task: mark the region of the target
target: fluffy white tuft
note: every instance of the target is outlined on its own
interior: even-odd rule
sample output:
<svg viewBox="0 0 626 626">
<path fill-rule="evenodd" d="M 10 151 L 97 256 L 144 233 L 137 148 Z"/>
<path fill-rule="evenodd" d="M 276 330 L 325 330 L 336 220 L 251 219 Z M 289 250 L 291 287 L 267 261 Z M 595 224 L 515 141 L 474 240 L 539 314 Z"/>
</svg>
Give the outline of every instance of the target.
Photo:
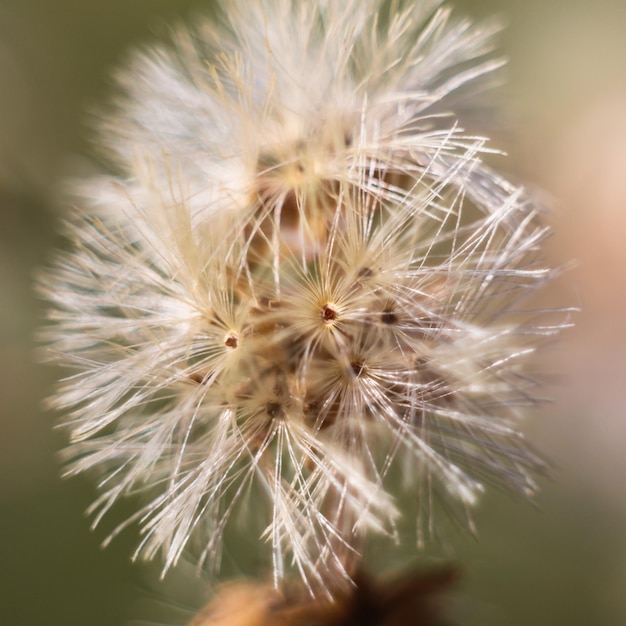
<svg viewBox="0 0 626 626">
<path fill-rule="evenodd" d="M 51 400 L 71 432 L 69 473 L 101 469 L 100 496 L 92 509 L 97 521 L 123 495 L 144 491 L 148 503 L 136 514 L 145 535 L 137 553 L 150 558 L 162 549 L 166 569 L 177 562 L 192 534 L 203 537 L 203 558 L 218 565 L 225 526 L 249 496 L 257 499 L 246 515 L 265 516 L 262 538 L 271 543 L 276 585 L 288 570 L 297 570 L 314 595 L 351 579 L 364 538 L 370 533 L 394 534 L 399 512 L 394 499 L 403 488 L 418 494 L 420 508 L 427 510 L 431 489 L 469 509 L 487 482 L 532 495 L 541 461 L 525 447 L 515 426 L 530 398 L 531 384 L 522 367 L 538 336 L 557 329 L 531 325 L 511 309 L 550 275 L 538 252 L 546 233 L 529 199 L 483 163 L 485 139 L 467 134 L 449 108 L 501 63 L 489 59 L 493 29 L 452 20 L 436 0 L 402 3 L 379 0 L 228 2 L 221 19 L 176 32 L 174 45 L 140 53 L 119 79 L 124 95 L 101 126 L 101 137 L 118 171 L 81 184 L 81 206 L 67 222 L 71 250 L 62 252 L 39 286 L 52 305 L 46 334 L 48 359 L 74 369 Z M 389 479 L 394 466 L 404 474 L 404 481 Z"/>
</svg>

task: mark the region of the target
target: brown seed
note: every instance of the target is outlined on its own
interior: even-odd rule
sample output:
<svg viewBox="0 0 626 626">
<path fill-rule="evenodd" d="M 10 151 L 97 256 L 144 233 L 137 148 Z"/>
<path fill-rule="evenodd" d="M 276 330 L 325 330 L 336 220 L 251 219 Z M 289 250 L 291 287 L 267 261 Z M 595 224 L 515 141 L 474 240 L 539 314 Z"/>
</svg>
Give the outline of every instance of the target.
<svg viewBox="0 0 626 626">
<path fill-rule="evenodd" d="M 230 335 L 226 337 L 225 342 L 224 342 L 227 347 L 233 349 L 237 348 L 238 346 L 239 341 L 237 336 L 233 334 Z"/>
<path fill-rule="evenodd" d="M 356 377 L 360 376 L 364 369 L 364 364 L 360 362 L 356 361 L 352 361 L 350 364 L 353 372 Z"/>
<path fill-rule="evenodd" d="M 338 315 L 337 311 L 329 304 L 325 304 L 322 308 L 321 313 L 322 320 L 327 324 L 330 324 L 337 319 Z"/>
<path fill-rule="evenodd" d="M 381 320 L 384 324 L 391 325 L 397 323 L 398 317 L 394 311 L 390 309 L 385 309 L 381 314 Z"/>
<path fill-rule="evenodd" d="M 266 413 L 270 418 L 275 419 L 283 416 L 284 413 L 281 404 L 274 402 L 269 402 L 266 406 Z"/>
</svg>

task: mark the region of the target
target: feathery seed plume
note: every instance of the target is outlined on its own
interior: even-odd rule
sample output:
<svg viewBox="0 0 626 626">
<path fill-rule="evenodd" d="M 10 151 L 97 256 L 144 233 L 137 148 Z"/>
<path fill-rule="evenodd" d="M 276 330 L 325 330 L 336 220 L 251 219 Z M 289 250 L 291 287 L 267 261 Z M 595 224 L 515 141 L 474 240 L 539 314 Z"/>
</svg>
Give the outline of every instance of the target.
<svg viewBox="0 0 626 626">
<path fill-rule="evenodd" d="M 193 535 L 201 542 L 202 560 L 219 566 L 224 530 L 233 517 L 242 517 L 270 546 L 275 584 L 295 569 L 312 594 L 323 594 L 354 576 L 368 534 L 396 535 L 398 493 L 411 490 L 427 520 L 432 497 L 444 498 L 468 511 L 487 482 L 530 495 L 542 463 L 524 443 L 516 425 L 533 398 L 524 365 L 538 338 L 557 329 L 533 325 L 513 309 L 551 275 L 539 253 L 546 231 L 530 198 L 482 162 L 487 139 L 467 133 L 455 107 L 502 63 L 490 58 L 495 27 L 453 19 L 437 0 L 236 1 L 225 4 L 221 18 L 176 31 L 172 44 L 143 51 L 119 76 L 122 95 L 100 123 L 100 137 L 115 171 L 81 183 L 79 206 L 66 222 L 71 249 L 61 253 L 39 285 L 52 307 L 46 335 L 48 359 L 73 369 L 51 400 L 71 432 L 68 474 L 100 470 L 100 496 L 91 509 L 96 522 L 124 495 L 143 492 L 146 504 L 128 523 L 139 521 L 144 536 L 136 554 L 151 558 L 162 551 L 166 569 L 175 564 Z M 397 469 L 404 480 L 389 478 Z"/>
</svg>

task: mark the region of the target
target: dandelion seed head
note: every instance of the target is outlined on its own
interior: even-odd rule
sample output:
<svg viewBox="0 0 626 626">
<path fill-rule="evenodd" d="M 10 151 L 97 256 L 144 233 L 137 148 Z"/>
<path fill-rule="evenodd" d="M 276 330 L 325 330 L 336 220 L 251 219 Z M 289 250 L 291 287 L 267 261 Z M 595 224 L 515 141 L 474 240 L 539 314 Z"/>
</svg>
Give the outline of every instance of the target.
<svg viewBox="0 0 626 626">
<path fill-rule="evenodd" d="M 434 0 L 409 3 L 269 0 L 227 3 L 219 20 L 176 31 L 172 44 L 142 52 L 118 77 L 123 95 L 101 122 L 100 134 L 118 173 L 80 183 L 78 209 L 68 218 L 67 233 L 72 243 L 40 281 L 40 290 L 50 303 L 50 325 L 44 330 L 48 359 L 72 369 L 51 400 L 69 430 L 68 472 L 100 471 L 100 496 L 91 509 L 97 521 L 124 495 L 144 492 L 147 504 L 127 523 L 139 522 L 143 535 L 136 555 L 151 558 L 161 551 L 165 570 L 175 564 L 193 537 L 200 543 L 201 560 L 219 568 L 224 531 L 249 497 L 260 499 L 247 515 L 262 517 L 260 539 L 270 544 L 275 585 L 295 570 L 312 594 L 327 594 L 354 576 L 365 540 L 371 535 L 397 536 L 399 491 L 411 490 L 427 516 L 433 491 L 469 509 L 488 482 L 524 494 L 535 492 L 535 476 L 544 466 L 518 435 L 518 422 L 534 399 L 524 364 L 542 335 L 558 331 L 558 325 L 533 326 L 517 304 L 551 276 L 540 255 L 546 232 L 533 201 L 482 162 L 487 140 L 467 134 L 450 108 L 466 86 L 478 84 L 501 64 L 490 59 L 493 28 L 456 20 Z M 402 468 L 403 484 L 390 478 L 394 467 Z"/>
</svg>

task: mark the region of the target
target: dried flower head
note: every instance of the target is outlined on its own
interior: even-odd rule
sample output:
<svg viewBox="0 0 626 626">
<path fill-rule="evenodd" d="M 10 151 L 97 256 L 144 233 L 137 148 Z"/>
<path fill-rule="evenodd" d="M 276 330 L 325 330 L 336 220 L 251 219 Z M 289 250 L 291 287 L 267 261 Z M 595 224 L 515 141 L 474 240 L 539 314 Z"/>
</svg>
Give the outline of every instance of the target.
<svg viewBox="0 0 626 626">
<path fill-rule="evenodd" d="M 124 95 L 101 124 L 101 137 L 117 172 L 82 183 L 80 206 L 67 222 L 71 244 L 39 284 L 51 306 L 47 357 L 76 371 L 61 383 L 52 401 L 71 431 L 69 474 L 99 468 L 101 495 L 91 508 L 97 521 L 122 496 L 142 491 L 148 502 L 135 516 L 144 531 L 138 554 L 150 558 L 163 549 L 166 569 L 176 563 L 192 534 L 200 538 L 203 560 L 219 564 L 224 529 L 233 516 L 244 516 L 250 529 L 262 518 L 276 583 L 291 569 L 297 570 L 312 593 L 324 592 L 354 575 L 363 541 L 370 533 L 394 535 L 398 517 L 397 494 L 411 489 L 426 517 L 435 495 L 471 508 L 486 481 L 530 495 L 535 489 L 533 475 L 542 465 L 515 429 L 531 387 L 522 366 L 537 337 L 554 329 L 529 325 L 513 307 L 550 275 L 538 252 L 546 231 L 531 200 L 482 162 L 486 139 L 466 134 L 451 109 L 466 86 L 473 85 L 501 64 L 488 58 L 494 29 L 452 20 L 436 0 L 402 3 L 381 0 L 229 2 L 220 20 L 177 31 L 173 46 L 146 50 L 119 76 Z"/>
<path fill-rule="evenodd" d="M 450 568 L 420 572 L 408 572 L 390 579 L 374 580 L 358 572 L 352 587 L 331 601 L 319 601 L 293 594 L 284 594 L 266 585 L 255 585 L 248 582 L 231 583 L 223 586 L 216 596 L 195 618 L 189 626 L 290 626 L 442 626 L 449 624 L 441 605 L 441 600 L 457 577 L 457 572 Z"/>
</svg>

